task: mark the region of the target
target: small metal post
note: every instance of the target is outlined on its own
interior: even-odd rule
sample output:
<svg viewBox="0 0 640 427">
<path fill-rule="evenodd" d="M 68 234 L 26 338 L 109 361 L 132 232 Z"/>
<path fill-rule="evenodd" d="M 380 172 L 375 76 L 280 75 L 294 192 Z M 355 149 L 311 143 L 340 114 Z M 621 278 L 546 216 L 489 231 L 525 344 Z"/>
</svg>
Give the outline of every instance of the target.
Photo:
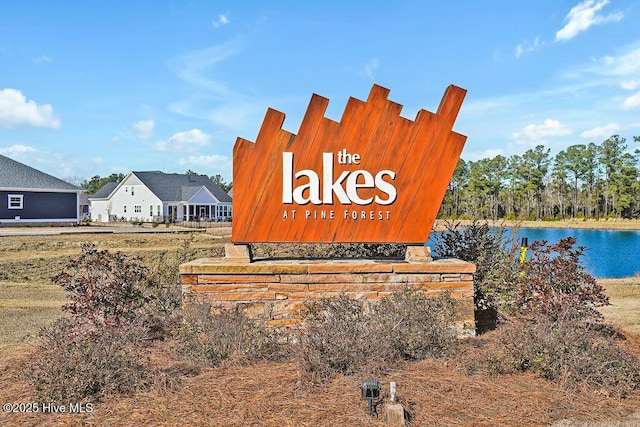
<svg viewBox="0 0 640 427">
<path fill-rule="evenodd" d="M 525 262 L 526 261 L 528 242 L 528 238 L 524 236 L 521 240 L 520 257 L 520 262 L 521 264 Z"/>
</svg>

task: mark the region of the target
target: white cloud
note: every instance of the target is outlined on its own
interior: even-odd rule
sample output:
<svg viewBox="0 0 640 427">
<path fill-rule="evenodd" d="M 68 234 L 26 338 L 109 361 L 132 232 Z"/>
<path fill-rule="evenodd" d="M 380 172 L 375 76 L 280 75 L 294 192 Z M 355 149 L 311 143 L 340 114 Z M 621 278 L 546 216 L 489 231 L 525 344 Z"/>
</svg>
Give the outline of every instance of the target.
<svg viewBox="0 0 640 427">
<path fill-rule="evenodd" d="M 39 65 L 45 63 L 49 63 L 53 62 L 53 58 L 50 57 L 46 55 L 42 55 L 37 57 L 32 58 L 32 62 L 35 64 Z"/>
<path fill-rule="evenodd" d="M 530 124 L 526 126 L 520 131 L 512 134 L 513 138 L 521 142 L 527 143 L 528 142 L 541 142 L 550 137 L 561 137 L 571 134 L 571 130 L 557 120 L 547 119 L 541 124 Z"/>
<path fill-rule="evenodd" d="M 376 59 L 372 59 L 365 64 L 363 68 L 358 74 L 371 80 L 374 80 L 375 78 L 374 74 L 375 70 L 379 67 L 379 61 Z"/>
<path fill-rule="evenodd" d="M 463 158 L 467 161 L 476 161 L 484 159 L 490 159 L 495 157 L 499 155 L 504 155 L 504 149 L 488 149 L 481 151 L 469 152 L 465 152 Z"/>
<path fill-rule="evenodd" d="M 12 158 L 15 157 L 19 157 L 22 155 L 37 152 L 33 147 L 18 144 L 5 148 L 0 148 L 0 154 L 2 154 Z"/>
<path fill-rule="evenodd" d="M 519 59 L 522 54 L 532 52 L 536 50 L 545 44 L 544 42 L 541 42 L 539 37 L 536 37 L 532 43 L 527 40 L 525 40 L 521 43 L 516 46 L 515 53 L 517 59 Z"/>
<path fill-rule="evenodd" d="M 132 128 L 135 130 L 136 136 L 140 139 L 148 139 L 152 137 L 154 132 L 155 124 L 154 120 L 142 120 L 144 121 L 139 121 L 132 124 Z"/>
<path fill-rule="evenodd" d="M 219 28 L 229 23 L 228 17 L 229 13 L 224 13 L 226 14 L 219 14 L 217 19 L 213 21 L 212 22 L 212 26 L 215 28 Z"/>
<path fill-rule="evenodd" d="M 640 86 L 640 82 L 639 82 L 635 80 L 628 80 L 621 82 L 620 87 L 627 90 L 633 90 L 639 87 Z"/>
<path fill-rule="evenodd" d="M 54 116 L 51 104 L 37 105 L 33 100 L 28 100 L 19 90 L 8 88 L 0 91 L 0 126 L 11 128 L 23 126 L 28 126 L 58 129 L 60 128 L 60 121 Z"/>
<path fill-rule="evenodd" d="M 609 22 L 618 22 L 625 16 L 620 12 L 614 13 L 604 16 L 597 13 L 609 3 L 609 0 L 586 0 L 573 7 L 565 18 L 566 25 L 556 33 L 556 41 L 564 40 L 568 40 L 574 37 L 581 32 L 585 31 L 592 26 L 602 24 Z"/>
<path fill-rule="evenodd" d="M 589 130 L 583 131 L 580 135 L 581 138 L 592 140 L 605 139 L 616 133 L 620 130 L 620 126 L 616 123 L 611 123 L 604 126 L 594 128 Z"/>
<path fill-rule="evenodd" d="M 622 105 L 622 109 L 626 110 L 633 109 L 639 107 L 640 107 L 640 90 L 633 95 L 625 99 L 625 100 Z"/>
<path fill-rule="evenodd" d="M 225 156 L 217 154 L 212 155 L 202 155 L 196 156 L 192 155 L 182 159 L 179 162 L 181 166 L 188 165 L 203 166 L 209 168 L 215 167 L 219 167 L 224 164 L 228 163 L 229 159 Z"/>
<path fill-rule="evenodd" d="M 190 169 L 200 173 L 206 173 L 209 175 L 220 174 L 223 176 L 231 177 L 232 173 L 232 165 L 230 160 L 227 156 L 216 154 L 211 155 L 199 155 L 197 156 L 191 155 L 186 158 L 180 159 L 179 163 L 181 167 Z"/>
<path fill-rule="evenodd" d="M 237 99 L 240 95 L 231 90 L 223 83 L 210 77 L 212 68 L 229 58 L 239 53 L 238 42 L 233 41 L 192 52 L 173 59 L 171 63 L 177 72 L 177 76 L 182 80 L 194 86 L 200 90 L 204 89 L 211 92 L 218 97 Z"/>
<path fill-rule="evenodd" d="M 640 71 L 640 48 L 636 48 L 631 50 L 627 53 L 621 56 L 616 57 L 612 56 L 606 56 L 600 59 L 600 61 L 604 66 L 604 72 L 608 74 L 617 75 L 637 75 Z"/>
<path fill-rule="evenodd" d="M 168 140 L 160 141 L 154 144 L 153 148 L 158 151 L 179 152 L 185 152 L 189 153 L 194 152 L 201 148 L 210 144 L 212 139 L 211 135 L 205 133 L 198 129 L 191 129 L 190 131 L 178 132 L 171 136 Z"/>
</svg>

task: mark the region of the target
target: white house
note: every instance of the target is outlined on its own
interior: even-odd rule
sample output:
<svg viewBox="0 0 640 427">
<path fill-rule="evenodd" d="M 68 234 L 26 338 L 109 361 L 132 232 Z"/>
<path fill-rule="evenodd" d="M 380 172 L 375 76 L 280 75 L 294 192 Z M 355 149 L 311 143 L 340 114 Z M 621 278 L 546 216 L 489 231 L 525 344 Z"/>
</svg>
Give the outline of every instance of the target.
<svg viewBox="0 0 640 427">
<path fill-rule="evenodd" d="M 231 197 L 204 175 L 169 174 L 158 171 L 147 171 L 145 172 L 130 172 L 120 183 L 109 183 L 89 198 L 92 221 L 105 222 L 120 220 L 162 221 L 168 219 L 188 221 L 193 220 L 202 220 L 225 221 L 232 218 Z"/>
</svg>

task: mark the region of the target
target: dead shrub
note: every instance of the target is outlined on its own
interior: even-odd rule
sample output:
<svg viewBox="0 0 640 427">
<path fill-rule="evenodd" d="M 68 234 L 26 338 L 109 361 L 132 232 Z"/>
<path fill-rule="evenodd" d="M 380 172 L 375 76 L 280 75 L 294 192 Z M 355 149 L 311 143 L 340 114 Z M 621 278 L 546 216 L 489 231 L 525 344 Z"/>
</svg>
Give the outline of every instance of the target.
<svg viewBox="0 0 640 427">
<path fill-rule="evenodd" d="M 136 328 L 106 327 L 89 331 L 79 329 L 70 319 L 61 319 L 52 325 L 41 330 L 39 346 L 32 359 L 29 373 L 38 398 L 42 401 L 64 404 L 99 400 L 104 397 L 122 393 L 129 394 L 150 388 L 156 374 L 140 345 L 140 331 Z"/>
<path fill-rule="evenodd" d="M 381 299 L 378 303 L 373 306 L 373 322 L 379 324 L 384 337 L 391 342 L 392 347 L 402 360 L 418 360 L 443 357 L 453 353 L 457 342 L 456 338 L 457 332 L 454 326 L 458 302 L 446 292 L 434 297 L 426 297 L 420 292 L 407 290 L 400 292 L 396 292 L 389 297 Z"/>
<path fill-rule="evenodd" d="M 261 359 L 267 359 L 279 354 L 277 340 L 273 332 L 255 321 L 246 317 L 240 308 L 221 310 L 219 314 L 212 314 L 210 304 L 191 304 L 184 309 L 182 324 L 178 327 L 177 340 L 177 350 L 185 356 L 192 360 L 205 365 L 217 366 L 223 363 L 240 364 Z"/>
<path fill-rule="evenodd" d="M 383 337 L 379 325 L 373 324 L 371 315 L 365 308 L 364 302 L 342 295 L 336 298 L 326 298 L 305 303 L 303 314 L 305 327 L 299 341 L 296 358 L 301 367 L 302 372 L 315 381 L 322 381 L 339 374 L 349 375 L 359 373 L 370 375 L 376 375 L 383 371 L 396 359 L 391 342 Z"/>
<path fill-rule="evenodd" d="M 315 244 L 294 244 L 268 243 L 251 245 L 254 256 L 258 257 L 279 258 L 277 257 L 310 258 L 404 258 L 406 250 L 406 245 L 384 243 L 380 244 L 368 243 L 361 244 L 355 243 Z"/>
<path fill-rule="evenodd" d="M 339 297 L 307 302 L 303 311 L 305 326 L 300 336 L 297 351 L 297 359 L 303 373 L 316 381 L 324 381 L 338 374 L 378 375 L 405 360 L 418 360 L 428 357 L 441 357 L 451 354 L 454 348 L 455 334 L 452 324 L 455 317 L 455 301 L 447 294 L 432 298 L 427 298 L 413 291 L 407 290 L 395 294 L 376 303 L 369 303 L 343 295 Z"/>
<path fill-rule="evenodd" d="M 587 323 L 570 320 L 555 321 L 544 317 L 535 322 L 519 319 L 507 323 L 494 332 L 484 351 L 475 352 L 475 360 L 465 360 L 465 367 L 468 373 L 499 374 L 522 371 L 531 371 L 536 372 L 546 379 L 559 382 L 570 389 L 585 386 L 604 391 L 609 395 L 619 398 L 625 397 L 631 391 L 640 389 L 640 362 L 635 356 L 618 346 L 610 334 L 602 334 L 602 330 Z"/>
<path fill-rule="evenodd" d="M 188 239 L 184 240 L 180 248 L 174 252 L 165 251 L 145 260 L 148 266 L 147 273 L 147 280 L 142 283 L 142 292 L 145 302 L 140 314 L 146 328 L 148 338 L 155 340 L 163 340 L 171 337 L 181 318 L 182 293 L 181 288 L 179 266 L 195 257 L 195 251 L 191 249 L 193 234 Z"/>
</svg>

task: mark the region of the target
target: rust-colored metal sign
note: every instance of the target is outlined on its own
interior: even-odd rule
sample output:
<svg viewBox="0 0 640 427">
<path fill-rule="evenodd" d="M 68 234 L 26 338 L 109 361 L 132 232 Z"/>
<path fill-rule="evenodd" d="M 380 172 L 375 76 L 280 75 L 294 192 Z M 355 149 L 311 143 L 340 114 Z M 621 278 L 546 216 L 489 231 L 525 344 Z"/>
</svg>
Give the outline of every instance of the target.
<svg viewBox="0 0 640 427">
<path fill-rule="evenodd" d="M 285 114 L 269 108 L 255 143 L 238 137 L 233 152 L 233 218 L 232 241 L 236 243 L 267 242 L 383 242 L 425 244 L 467 137 L 453 132 L 452 128 L 467 91 L 452 85 L 447 88 L 436 114 L 420 109 L 414 122 L 400 116 L 402 105 L 388 100 L 389 89 L 374 84 L 366 103 L 350 97 L 340 122 L 324 118 L 329 99 L 313 94 L 297 135 L 282 130 Z"/>
</svg>

